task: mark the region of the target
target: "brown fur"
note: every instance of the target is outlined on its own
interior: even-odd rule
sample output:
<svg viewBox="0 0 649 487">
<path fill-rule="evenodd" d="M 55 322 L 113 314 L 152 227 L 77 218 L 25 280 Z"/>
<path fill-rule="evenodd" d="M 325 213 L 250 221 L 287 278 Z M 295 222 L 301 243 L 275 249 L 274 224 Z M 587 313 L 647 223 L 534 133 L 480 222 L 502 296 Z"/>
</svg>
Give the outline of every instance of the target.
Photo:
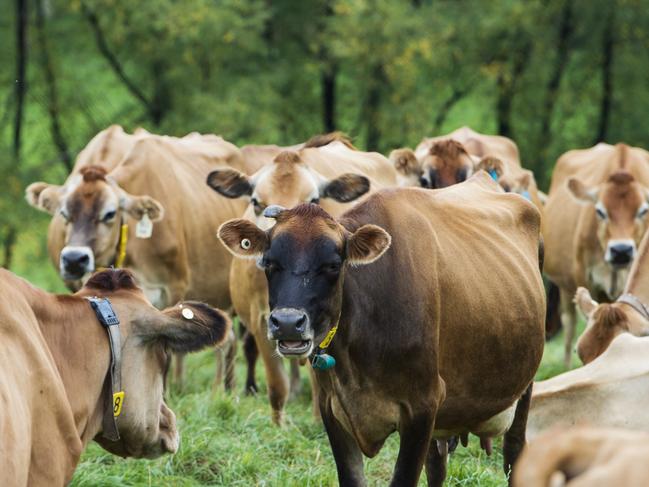
<svg viewBox="0 0 649 487">
<path fill-rule="evenodd" d="M 343 144 L 350 149 L 357 150 L 357 149 L 352 143 L 350 137 L 343 133 L 339 131 L 329 133 L 325 134 L 316 135 L 312 137 L 304 144 L 304 148 L 315 148 L 322 147 L 334 142 L 339 142 Z"/>
<path fill-rule="evenodd" d="M 302 161 L 299 154 L 294 151 L 283 151 L 274 158 L 273 162 L 278 163 L 289 163 L 287 164 L 295 163 L 293 164 L 301 163 Z"/>
<path fill-rule="evenodd" d="M 85 182 L 102 181 L 106 181 L 107 172 L 105 168 L 98 166 L 86 166 L 81 169 L 80 173 L 83 177 L 83 181 Z"/>
<path fill-rule="evenodd" d="M 624 185 L 632 183 L 635 179 L 632 174 L 626 171 L 616 171 L 608 177 L 608 182 L 610 182 L 619 185 Z"/>
<path fill-rule="evenodd" d="M 124 289 L 133 290 L 138 288 L 137 283 L 133 274 L 131 271 L 124 269 L 109 269 L 95 273 L 89 278 L 84 287 L 87 289 L 102 291 L 115 291 Z"/>
<path fill-rule="evenodd" d="M 462 144 L 452 139 L 450 139 L 437 142 L 430 147 L 429 154 L 440 157 L 444 160 L 448 159 L 453 160 L 457 159 L 462 156 L 468 156 L 468 153 Z"/>
</svg>

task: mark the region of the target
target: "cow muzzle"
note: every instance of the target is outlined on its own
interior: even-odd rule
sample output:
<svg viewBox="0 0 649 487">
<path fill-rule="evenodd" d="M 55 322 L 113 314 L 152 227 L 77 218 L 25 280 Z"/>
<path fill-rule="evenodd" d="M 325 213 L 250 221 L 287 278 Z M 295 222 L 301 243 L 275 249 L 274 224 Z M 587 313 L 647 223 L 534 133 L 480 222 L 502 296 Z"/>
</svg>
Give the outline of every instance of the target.
<svg viewBox="0 0 649 487">
<path fill-rule="evenodd" d="M 88 247 L 82 246 L 67 246 L 61 251 L 60 260 L 60 271 L 61 277 L 65 280 L 75 280 L 80 279 L 87 273 L 94 271 L 95 266 L 93 250 Z"/>
<path fill-rule="evenodd" d="M 612 240 L 608 242 L 605 258 L 606 262 L 613 266 L 615 268 L 624 268 L 631 264 L 635 256 L 636 250 L 635 242 L 632 240 L 628 240 Z"/>
<path fill-rule="evenodd" d="M 309 355 L 313 348 L 313 333 L 308 316 L 304 311 L 292 308 L 280 308 L 272 311 L 268 320 L 268 335 L 270 340 L 277 340 L 277 350 L 281 355 L 305 357 Z"/>
</svg>

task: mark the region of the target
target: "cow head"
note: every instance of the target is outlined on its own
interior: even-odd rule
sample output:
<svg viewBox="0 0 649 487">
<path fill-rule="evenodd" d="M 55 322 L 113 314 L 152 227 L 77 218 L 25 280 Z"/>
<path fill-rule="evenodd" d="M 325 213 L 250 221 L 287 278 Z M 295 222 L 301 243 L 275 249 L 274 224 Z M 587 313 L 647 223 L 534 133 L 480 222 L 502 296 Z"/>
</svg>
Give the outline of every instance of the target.
<svg viewBox="0 0 649 487">
<path fill-rule="evenodd" d="M 414 152 L 410 148 L 395 149 L 389 154 L 389 159 L 395 168 L 397 173 L 397 184 L 401 187 L 407 187 L 420 186 L 422 175 L 421 167 Z"/>
<path fill-rule="evenodd" d="M 505 170 L 505 164 L 498 158 L 491 156 L 485 156 L 480 160 L 476 166 L 475 170 L 483 170 L 490 174 L 495 179 L 505 192 L 514 192 L 523 195 L 530 200 L 530 191 L 533 185 L 534 179 L 533 173 L 528 170 L 523 170 L 516 174 L 507 173 Z"/>
<path fill-rule="evenodd" d="M 306 357 L 322 341 L 333 325 L 337 324 L 340 316 L 342 303 L 342 288 L 346 267 L 369 264 L 381 257 L 391 244 L 391 237 L 386 231 L 376 225 L 364 225 L 352 232 L 343 227 L 319 206 L 312 204 L 303 204 L 289 210 L 271 206 L 265 213 L 276 220 L 276 224 L 266 233 L 248 220 L 231 220 L 220 227 L 218 235 L 223 244 L 237 257 L 256 258 L 265 271 L 269 292 L 270 314 L 268 324 L 269 339 L 277 340 L 277 349 L 280 355 Z"/>
<path fill-rule="evenodd" d="M 184 302 L 161 311 L 151 305 L 137 286 L 131 273 L 125 270 L 107 270 L 92 275 L 77 296 L 96 296 L 109 298 L 120 321 L 122 373 L 122 388 L 125 394 L 121 413 L 117 418 L 117 424 L 121 438 L 117 441 L 111 441 L 99 435 L 95 438 L 107 451 L 124 457 L 128 456 L 153 458 L 165 453 L 173 453 L 178 449 L 179 440 L 174 412 L 164 402 L 164 376 L 167 370 L 168 356 L 171 352 L 187 353 L 196 351 L 209 346 L 222 344 L 231 328 L 231 323 L 223 312 L 198 302 Z"/>
<path fill-rule="evenodd" d="M 569 178 L 568 183 L 568 188 L 572 195 L 582 203 L 591 205 L 597 222 L 597 237 L 604 254 L 605 261 L 615 269 L 623 269 L 628 267 L 635 257 L 637 245 L 644 233 L 646 226 L 646 217 L 649 212 L 649 205 L 647 201 L 647 192 L 634 178 L 631 174 L 625 171 L 618 171 L 609 176 L 604 184 L 589 188 L 576 178 Z"/>
<path fill-rule="evenodd" d="M 274 220 L 266 218 L 263 213 L 268 206 L 277 205 L 290 208 L 303 203 L 318 203 L 320 199 L 329 198 L 339 202 L 351 202 L 369 191 L 370 183 L 365 176 L 354 174 L 344 174 L 332 180 L 328 180 L 305 164 L 297 152 L 284 151 L 275 158 L 273 164 L 265 166 L 251 177 L 231 169 L 220 169 L 213 171 L 208 175 L 207 184 L 219 194 L 231 198 L 248 197 L 258 226 L 267 229 L 274 224 Z"/>
<path fill-rule="evenodd" d="M 443 188 L 466 180 L 473 172 L 474 166 L 474 162 L 461 143 L 450 139 L 434 143 L 429 150 L 428 154 L 421 160 L 421 173 L 420 183 L 422 187 L 432 189 Z"/>
<path fill-rule="evenodd" d="M 160 203 L 148 196 L 133 196 L 122 189 L 107 174 L 105 169 L 98 166 L 86 166 L 63 187 L 40 182 L 31 184 L 26 190 L 26 199 L 33 206 L 65 220 L 65 246 L 61 251 L 59 259 L 60 276 L 67 281 L 75 281 L 99 267 L 108 267 L 114 262 L 117 251 L 121 224 L 128 216 L 139 221 L 146 214 L 153 221 L 159 221 L 163 215 L 163 209 Z"/>
</svg>

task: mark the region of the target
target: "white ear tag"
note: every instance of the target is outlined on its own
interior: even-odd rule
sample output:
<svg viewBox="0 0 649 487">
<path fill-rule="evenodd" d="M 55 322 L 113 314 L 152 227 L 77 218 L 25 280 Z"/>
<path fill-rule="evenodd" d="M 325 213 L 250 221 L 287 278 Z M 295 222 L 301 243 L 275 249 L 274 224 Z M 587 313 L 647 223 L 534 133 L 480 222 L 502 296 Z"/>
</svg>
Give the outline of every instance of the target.
<svg viewBox="0 0 649 487">
<path fill-rule="evenodd" d="M 192 310 L 189 308 L 183 308 L 181 313 L 184 318 L 188 320 L 190 320 L 194 318 L 194 314 Z"/>
<path fill-rule="evenodd" d="M 142 239 L 147 239 L 151 237 L 153 228 L 153 223 L 149 218 L 147 213 L 145 213 L 141 220 L 139 220 L 136 226 L 136 237 Z"/>
</svg>

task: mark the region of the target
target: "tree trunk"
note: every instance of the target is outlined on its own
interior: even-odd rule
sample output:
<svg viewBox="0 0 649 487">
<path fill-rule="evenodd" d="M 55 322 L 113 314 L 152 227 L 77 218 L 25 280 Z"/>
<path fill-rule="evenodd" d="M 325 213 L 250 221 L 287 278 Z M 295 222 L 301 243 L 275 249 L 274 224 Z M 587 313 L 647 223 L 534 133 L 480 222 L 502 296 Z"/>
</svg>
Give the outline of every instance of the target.
<svg viewBox="0 0 649 487">
<path fill-rule="evenodd" d="M 321 79 L 323 112 L 323 124 L 325 132 L 332 132 L 336 130 L 335 109 L 336 100 L 335 96 L 336 92 L 336 86 L 337 66 L 333 64 L 324 65 Z"/>
<path fill-rule="evenodd" d="M 68 145 L 63 135 L 60 122 L 60 115 L 56 81 L 53 67 L 49 52 L 48 44 L 45 29 L 45 13 L 43 0 L 35 0 L 36 6 L 36 19 L 37 35 L 40 52 L 40 62 L 46 84 L 47 95 L 48 99 L 47 104 L 47 109 L 50 116 L 50 130 L 53 141 L 59 151 L 60 159 L 69 173 L 72 169 L 72 160 Z"/>
<path fill-rule="evenodd" d="M 152 70 L 154 85 L 154 90 L 153 97 L 150 103 L 149 114 L 150 118 L 156 127 L 159 127 L 163 119 L 171 108 L 171 96 L 167 82 L 164 74 L 166 67 L 163 61 L 158 60 L 153 62 Z"/>
<path fill-rule="evenodd" d="M 497 123 L 498 133 L 503 136 L 513 138 L 511 123 L 511 112 L 513 99 L 516 92 L 518 82 L 528 63 L 532 49 L 532 45 L 529 39 L 524 39 L 524 44 L 514 51 L 511 69 L 510 71 L 504 68 L 500 72 L 497 79 L 497 89 L 498 95 L 496 105 Z"/>
<path fill-rule="evenodd" d="M 453 107 L 467 95 L 471 91 L 471 87 L 466 86 L 462 88 L 458 88 L 454 87 L 450 96 L 442 104 L 436 115 L 433 125 L 433 134 L 437 134 L 440 132 L 443 125 Z"/>
<path fill-rule="evenodd" d="M 14 125 L 13 150 L 14 159 L 17 167 L 20 161 L 21 142 L 24 101 L 26 92 L 27 39 L 28 9 L 27 0 L 16 0 L 16 73 L 15 90 L 16 108 Z"/>
<path fill-rule="evenodd" d="M 372 71 L 371 78 L 367 94 L 365 109 L 367 123 L 366 150 L 371 151 L 378 151 L 380 138 L 380 108 L 382 96 L 382 90 L 386 82 L 386 75 L 382 64 L 377 64 Z"/>
<path fill-rule="evenodd" d="M 543 109 L 541 116 L 541 127 L 538 142 L 538 150 L 539 158 L 538 163 L 539 167 L 544 167 L 549 149 L 551 136 L 551 126 L 554 109 L 558 96 L 559 89 L 562 77 L 568 62 L 570 47 L 570 41 L 574 29 L 573 14 L 573 0 L 565 0 L 562 11 L 558 35 L 556 62 L 546 88 Z"/>
<path fill-rule="evenodd" d="M 16 242 L 17 234 L 16 228 L 12 225 L 9 225 L 5 234 L 3 244 L 3 260 L 2 267 L 6 269 L 10 269 L 12 264 L 14 247 Z"/>
<path fill-rule="evenodd" d="M 608 134 L 608 129 L 613 97 L 612 74 L 614 58 L 615 28 L 615 13 L 616 9 L 615 2 L 611 2 L 610 10 L 602 38 L 602 46 L 603 56 L 601 70 L 602 68 L 602 95 L 600 105 L 600 115 L 598 125 L 597 133 L 594 140 L 594 144 L 606 141 Z"/>
</svg>

